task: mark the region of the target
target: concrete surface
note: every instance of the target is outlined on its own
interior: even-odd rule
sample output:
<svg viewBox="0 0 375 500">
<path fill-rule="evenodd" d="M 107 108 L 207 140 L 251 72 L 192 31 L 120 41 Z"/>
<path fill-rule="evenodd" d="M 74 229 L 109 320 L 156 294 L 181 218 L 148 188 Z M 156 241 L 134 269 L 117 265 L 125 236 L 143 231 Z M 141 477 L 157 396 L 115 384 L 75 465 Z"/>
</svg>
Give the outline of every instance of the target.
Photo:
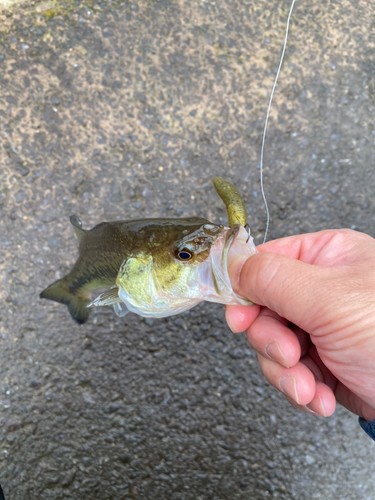
<svg viewBox="0 0 375 500">
<path fill-rule="evenodd" d="M 266 221 L 259 191 L 259 157 L 261 133 L 270 90 L 280 54 L 289 2 L 273 0 L 168 1 L 37 2 L 1 12 L 0 21 L 0 281 L 0 480 L 7 500 L 101 499 L 241 500 L 270 498 L 308 500 L 369 500 L 374 498 L 374 443 L 361 431 L 354 416 L 339 408 L 333 417 L 325 420 L 297 413 L 262 378 L 257 362 L 243 335 L 232 335 L 224 322 L 223 307 L 206 304 L 180 316 L 149 322 L 131 314 L 121 321 L 110 309 L 97 309 L 83 328 L 73 323 L 65 307 L 38 300 L 39 291 L 66 272 L 76 258 L 76 242 L 67 217 L 78 213 L 87 228 L 104 220 L 160 216 L 204 215 L 214 221 L 226 220 L 224 209 L 210 184 L 213 175 L 223 175 L 239 187 L 244 196 L 256 241 L 261 242 Z M 265 158 L 265 185 L 271 211 L 271 238 L 332 227 L 351 227 L 373 235 L 375 171 L 374 3 L 361 0 L 297 2 L 292 22 L 289 44 L 271 116 Z"/>
</svg>

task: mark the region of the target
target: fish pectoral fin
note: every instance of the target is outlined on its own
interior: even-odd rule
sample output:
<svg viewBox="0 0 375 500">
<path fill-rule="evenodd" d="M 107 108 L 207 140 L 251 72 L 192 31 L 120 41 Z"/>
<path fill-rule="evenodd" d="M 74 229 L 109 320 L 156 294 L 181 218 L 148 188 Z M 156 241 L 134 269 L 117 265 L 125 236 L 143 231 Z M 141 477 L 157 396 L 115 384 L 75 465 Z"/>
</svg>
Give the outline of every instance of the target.
<svg viewBox="0 0 375 500">
<path fill-rule="evenodd" d="M 80 243 L 83 237 L 86 232 L 82 227 L 82 222 L 78 216 L 76 215 L 71 215 L 70 217 L 70 221 L 72 225 L 76 235 L 79 243 Z"/>
<path fill-rule="evenodd" d="M 118 295 L 118 288 L 116 287 L 106 291 L 101 294 L 89 304 L 88 305 L 87 307 L 100 306 L 107 306 L 114 305 L 118 304 L 122 302 Z"/>
<path fill-rule="evenodd" d="M 129 310 L 123 302 L 122 301 L 113 305 L 113 308 L 117 316 L 122 317 L 129 313 Z"/>
</svg>

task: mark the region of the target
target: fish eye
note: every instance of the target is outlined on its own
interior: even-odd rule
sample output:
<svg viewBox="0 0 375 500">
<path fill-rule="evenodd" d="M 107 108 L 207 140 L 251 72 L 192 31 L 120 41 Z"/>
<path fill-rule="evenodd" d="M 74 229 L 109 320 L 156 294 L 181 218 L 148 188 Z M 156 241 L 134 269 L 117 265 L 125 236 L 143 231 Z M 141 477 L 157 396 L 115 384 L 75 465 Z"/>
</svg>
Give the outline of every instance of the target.
<svg viewBox="0 0 375 500">
<path fill-rule="evenodd" d="M 187 260 L 191 259 L 192 255 L 189 252 L 185 251 L 180 251 L 178 255 L 181 260 Z"/>
<path fill-rule="evenodd" d="M 178 259 L 183 261 L 187 261 L 191 259 L 192 257 L 192 253 L 186 249 L 181 249 L 183 250 L 176 250 L 175 254 Z"/>
</svg>

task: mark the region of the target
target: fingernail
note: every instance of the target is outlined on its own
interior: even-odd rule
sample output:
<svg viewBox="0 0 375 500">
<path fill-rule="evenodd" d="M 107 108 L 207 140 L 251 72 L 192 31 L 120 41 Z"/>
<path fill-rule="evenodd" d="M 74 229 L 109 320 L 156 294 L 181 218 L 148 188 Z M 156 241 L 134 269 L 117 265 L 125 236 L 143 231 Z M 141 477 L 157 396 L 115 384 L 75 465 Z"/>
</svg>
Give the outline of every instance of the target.
<svg viewBox="0 0 375 500">
<path fill-rule="evenodd" d="M 297 404 L 300 404 L 296 386 L 296 381 L 295 377 L 287 376 L 283 378 L 279 381 L 279 386 L 282 392 L 293 399 Z"/>
<path fill-rule="evenodd" d="M 278 343 L 274 341 L 271 341 L 266 347 L 266 353 L 272 360 L 277 362 L 281 364 L 287 368 L 289 368 L 289 364 L 287 360 L 283 354 Z"/>
<path fill-rule="evenodd" d="M 231 325 L 229 321 L 228 322 L 228 318 L 226 321 L 227 321 L 228 326 L 232 332 L 232 333 L 236 333 L 234 329 Z"/>
<path fill-rule="evenodd" d="M 230 329 L 233 333 L 238 333 L 234 330 L 236 329 L 231 325 L 230 319 L 227 317 L 230 316 L 226 314 L 225 317 L 227 323 Z"/>
<path fill-rule="evenodd" d="M 324 417 L 328 416 L 327 415 L 325 408 L 325 407 L 321 398 L 319 397 L 318 397 L 320 408 Z"/>
<path fill-rule="evenodd" d="M 315 397 L 312 402 L 305 406 L 315 414 L 319 416 L 321 416 L 321 414 L 312 409 L 312 407 L 316 408 L 317 404 L 318 404 L 319 407 L 323 416 L 326 417 L 327 415 L 322 399 L 319 397 Z"/>
<path fill-rule="evenodd" d="M 309 409 L 309 405 L 303 405 L 304 410 L 305 408 L 306 413 L 316 416 L 322 416 L 316 412 L 310 408 Z"/>
<path fill-rule="evenodd" d="M 247 255 L 238 255 L 229 263 L 228 268 L 228 272 L 232 286 L 235 291 L 238 291 L 239 287 L 239 282 L 241 271 L 246 261 L 248 260 L 249 256 Z"/>
</svg>

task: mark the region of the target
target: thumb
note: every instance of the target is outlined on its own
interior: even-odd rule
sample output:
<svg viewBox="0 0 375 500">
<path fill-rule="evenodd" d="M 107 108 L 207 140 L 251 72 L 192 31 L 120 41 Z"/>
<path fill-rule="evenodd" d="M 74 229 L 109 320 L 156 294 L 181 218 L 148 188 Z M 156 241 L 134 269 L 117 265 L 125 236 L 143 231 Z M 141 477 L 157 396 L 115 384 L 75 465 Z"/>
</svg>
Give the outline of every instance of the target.
<svg viewBox="0 0 375 500">
<path fill-rule="evenodd" d="M 320 317 L 327 306 L 335 300 L 332 282 L 332 269 L 309 264 L 274 253 L 259 253 L 245 259 L 243 255 L 237 256 L 230 264 L 228 270 L 233 288 L 239 295 L 257 304 L 267 307 L 305 330 L 310 330 L 316 319 Z"/>
</svg>

